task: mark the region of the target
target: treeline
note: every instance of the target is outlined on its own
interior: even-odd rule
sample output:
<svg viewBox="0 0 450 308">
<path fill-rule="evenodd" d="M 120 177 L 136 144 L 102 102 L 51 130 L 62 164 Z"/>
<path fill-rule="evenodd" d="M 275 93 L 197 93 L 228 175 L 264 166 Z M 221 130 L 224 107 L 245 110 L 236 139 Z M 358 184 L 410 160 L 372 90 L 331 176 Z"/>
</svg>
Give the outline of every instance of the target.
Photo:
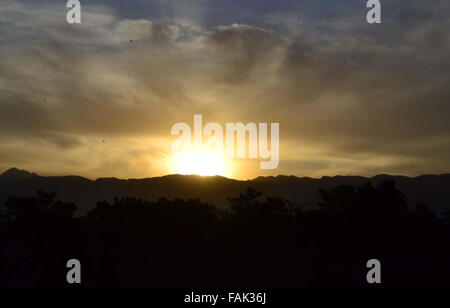
<svg viewBox="0 0 450 308">
<path fill-rule="evenodd" d="M 66 287 L 66 262 L 70 259 L 79 259 L 82 267 L 82 287 L 369 287 L 366 278 L 368 260 L 377 259 L 381 261 L 382 287 L 437 287 L 450 286 L 450 212 L 437 215 L 425 204 L 408 205 L 402 193 L 397 190 L 393 182 L 386 182 L 376 187 L 369 183 L 360 187 L 340 186 L 328 191 L 319 191 L 321 201 L 309 208 L 300 207 L 280 198 L 261 198 L 261 193 L 250 188 L 244 193 L 229 200 L 229 210 L 219 210 L 198 200 L 167 200 L 149 201 L 133 198 L 116 199 L 112 202 L 99 202 L 85 217 L 75 218 L 76 205 L 56 200 L 55 194 L 40 192 L 32 198 L 9 198 L 5 204 L 6 211 L 0 216 L 0 287 Z"/>
</svg>

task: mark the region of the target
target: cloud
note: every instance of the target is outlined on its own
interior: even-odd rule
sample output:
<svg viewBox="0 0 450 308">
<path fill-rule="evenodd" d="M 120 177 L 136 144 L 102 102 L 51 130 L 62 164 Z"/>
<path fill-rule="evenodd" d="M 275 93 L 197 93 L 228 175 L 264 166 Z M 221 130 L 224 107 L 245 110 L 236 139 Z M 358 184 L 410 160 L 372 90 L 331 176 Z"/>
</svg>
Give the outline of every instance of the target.
<svg viewBox="0 0 450 308">
<path fill-rule="evenodd" d="M 3 143 L 0 169 L 13 165 L 43 172 L 81 173 L 91 176 L 143 176 L 160 175 L 169 172 L 163 162 L 170 148 L 170 128 L 175 122 L 192 120 L 193 113 L 202 113 L 207 122 L 279 122 L 281 127 L 281 165 L 273 172 L 317 176 L 340 173 L 368 175 L 393 172 L 408 174 L 449 172 L 450 136 L 449 78 L 450 22 L 443 12 L 450 8 L 447 1 L 436 1 L 433 6 L 420 1 L 393 1 L 383 6 L 383 23 L 377 26 L 369 25 L 364 20 L 365 8 L 358 0 L 331 4 L 327 1 L 256 1 L 232 1 L 214 6 L 204 1 L 162 1 L 98 2 L 83 5 L 83 24 L 75 26 L 65 23 L 65 7 L 53 1 L 39 3 L 7 0 L 0 7 L 0 139 Z M 238 177 L 246 178 L 259 175 L 261 171 L 253 168 Z M 102 140 L 108 140 L 108 152 L 98 150 L 98 144 L 104 147 Z"/>
</svg>

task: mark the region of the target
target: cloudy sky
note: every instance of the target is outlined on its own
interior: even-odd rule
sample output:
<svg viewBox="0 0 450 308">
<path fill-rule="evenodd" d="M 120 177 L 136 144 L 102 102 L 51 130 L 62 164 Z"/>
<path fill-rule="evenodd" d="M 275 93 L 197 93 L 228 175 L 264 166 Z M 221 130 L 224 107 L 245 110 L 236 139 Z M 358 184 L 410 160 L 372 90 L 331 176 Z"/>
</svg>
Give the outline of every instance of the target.
<svg viewBox="0 0 450 308">
<path fill-rule="evenodd" d="M 366 0 L 331 1 L 327 0 L 127 0 L 82 0 L 82 24 L 73 26 L 67 23 L 65 1 L 0 0 L 0 172 L 14 166 L 46 175 L 76 174 L 92 178 L 112 176 L 126 178 L 160 176 L 173 172 L 170 163 L 172 137 L 169 130 L 177 122 L 192 123 L 194 114 L 202 114 L 205 122 L 280 122 L 280 164 L 278 170 L 259 170 L 259 161 L 232 161 L 227 176 L 243 179 L 264 175 L 291 174 L 299 176 L 400 174 L 412 176 L 423 174 L 450 172 L 450 2 L 446 0 L 382 0 L 382 24 L 372 25 L 366 22 Z"/>
</svg>

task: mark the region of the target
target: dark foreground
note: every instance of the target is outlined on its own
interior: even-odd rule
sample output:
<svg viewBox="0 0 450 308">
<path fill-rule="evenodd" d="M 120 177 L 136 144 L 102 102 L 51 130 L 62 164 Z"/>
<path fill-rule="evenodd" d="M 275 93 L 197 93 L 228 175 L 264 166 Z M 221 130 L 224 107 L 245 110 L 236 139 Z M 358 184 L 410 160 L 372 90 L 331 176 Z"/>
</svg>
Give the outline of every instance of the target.
<svg viewBox="0 0 450 308">
<path fill-rule="evenodd" d="M 297 287 L 368 287 L 366 262 L 373 258 L 381 261 L 382 287 L 450 287 L 450 213 L 433 213 L 426 204 L 408 205 L 393 182 L 385 182 L 376 187 L 369 184 L 358 187 L 340 186 L 328 191 L 320 191 L 321 201 L 315 206 L 307 209 L 298 207 L 285 200 L 274 198 L 260 200 L 259 193 L 251 189 L 244 194 L 229 200 L 230 209 L 223 211 L 197 200 L 160 200 L 153 202 L 129 198 L 117 199 L 111 204 L 101 201 L 84 217 L 74 219 L 75 204 L 56 201 L 55 195 L 39 192 L 32 198 L 9 198 L 6 204 L 6 212 L 0 217 L 0 287 L 68 287 L 66 262 L 70 259 L 80 259 L 82 271 L 82 287 Z"/>
</svg>

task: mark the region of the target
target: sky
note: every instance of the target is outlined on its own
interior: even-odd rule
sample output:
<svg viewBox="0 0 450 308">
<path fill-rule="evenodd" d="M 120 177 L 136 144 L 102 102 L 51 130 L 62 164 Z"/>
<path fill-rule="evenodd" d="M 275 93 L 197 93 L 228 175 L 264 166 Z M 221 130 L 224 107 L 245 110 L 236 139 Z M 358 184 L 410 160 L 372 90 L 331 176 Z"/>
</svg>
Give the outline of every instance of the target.
<svg viewBox="0 0 450 308">
<path fill-rule="evenodd" d="M 242 179 L 281 174 L 301 176 L 401 174 L 409 176 L 450 173 L 450 1 L 382 0 L 382 24 L 368 24 L 366 20 L 366 1 L 295 0 L 180 0 L 128 1 L 82 0 L 82 24 L 67 24 L 65 1 L 2 0 L 0 4 L 0 171 L 15 167 L 47 175 L 75 174 L 92 178 L 104 177 L 141 178 L 176 173 L 171 162 L 172 126 L 178 122 L 192 123 L 194 114 L 202 114 L 205 122 L 280 123 L 280 164 L 276 170 L 261 170 L 257 160 L 235 160 L 229 161 L 226 176 Z"/>
</svg>

